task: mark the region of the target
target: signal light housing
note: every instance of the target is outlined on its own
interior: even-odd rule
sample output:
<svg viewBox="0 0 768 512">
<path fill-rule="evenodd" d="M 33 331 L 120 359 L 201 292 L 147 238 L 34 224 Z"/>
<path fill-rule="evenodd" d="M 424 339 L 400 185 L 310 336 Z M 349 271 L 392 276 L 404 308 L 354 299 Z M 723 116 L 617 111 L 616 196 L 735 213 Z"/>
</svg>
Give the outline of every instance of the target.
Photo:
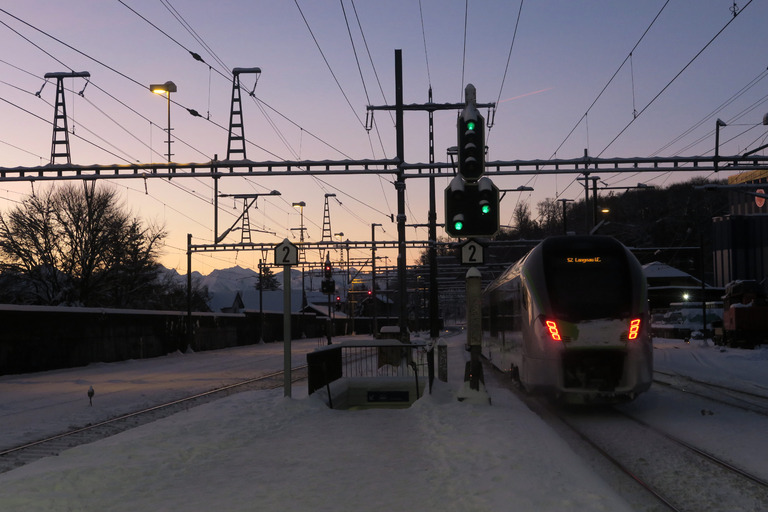
<svg viewBox="0 0 768 512">
<path fill-rule="evenodd" d="M 499 190 L 488 177 L 484 177 L 473 183 L 467 183 L 460 176 L 456 176 L 445 190 L 445 229 L 447 234 L 453 237 L 490 237 L 496 234 L 500 228 L 499 207 Z"/>
<path fill-rule="evenodd" d="M 458 172 L 468 182 L 475 182 L 483 175 L 485 168 L 485 125 L 483 117 L 473 103 L 468 103 L 460 115 L 457 122 L 458 140 Z"/>
<path fill-rule="evenodd" d="M 332 265 L 330 261 L 330 256 L 328 252 L 326 255 L 326 259 L 324 263 L 324 276 L 326 280 L 331 280 L 332 278 Z"/>
</svg>

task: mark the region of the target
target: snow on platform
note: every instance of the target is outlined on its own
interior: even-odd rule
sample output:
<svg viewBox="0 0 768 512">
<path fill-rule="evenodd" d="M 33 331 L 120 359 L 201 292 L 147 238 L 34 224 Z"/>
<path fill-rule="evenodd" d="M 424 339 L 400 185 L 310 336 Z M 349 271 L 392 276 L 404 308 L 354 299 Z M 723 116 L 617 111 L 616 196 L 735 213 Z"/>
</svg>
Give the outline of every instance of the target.
<svg viewBox="0 0 768 512">
<path fill-rule="evenodd" d="M 456 401 L 456 392 L 461 388 L 466 358 L 463 335 L 445 339 L 449 346 L 449 383 L 436 381 L 434 391 L 406 409 L 333 410 L 306 391 L 306 382 L 296 383 L 291 398 L 283 398 L 283 389 L 240 393 L 88 445 L 84 445 L 0 475 L 0 511 L 66 510 L 93 511 L 177 510 L 192 511 L 226 510 L 325 511 L 431 510 L 452 511 L 630 510 L 628 506 L 543 422 L 508 391 L 488 384 L 493 406 Z M 8 445 L 13 436 L 38 434 L 40 424 L 62 422 L 61 427 L 150 400 L 179 394 L 184 386 L 202 387 L 253 374 L 259 369 L 280 367 L 282 344 L 268 344 L 209 353 L 177 354 L 160 359 L 109 364 L 38 374 L 0 377 L 0 419 L 3 423 L 0 445 Z M 303 352 L 317 346 L 317 340 L 294 341 L 294 361 L 302 362 Z M 96 391 L 93 407 L 89 407 L 86 392 L 91 384 Z M 58 420 L 62 402 L 71 413 Z M 13 418 L 23 418 L 24 428 Z"/>
</svg>

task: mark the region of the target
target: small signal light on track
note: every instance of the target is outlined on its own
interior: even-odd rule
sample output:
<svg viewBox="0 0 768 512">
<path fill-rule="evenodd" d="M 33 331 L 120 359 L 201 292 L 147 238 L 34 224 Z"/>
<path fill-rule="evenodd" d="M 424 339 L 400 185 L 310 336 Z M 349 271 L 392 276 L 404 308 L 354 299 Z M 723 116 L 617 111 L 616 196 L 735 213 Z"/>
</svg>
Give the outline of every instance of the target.
<svg viewBox="0 0 768 512">
<path fill-rule="evenodd" d="M 641 323 L 641 319 L 637 318 L 630 321 L 630 327 L 628 335 L 628 340 L 633 340 L 637 339 Z"/>
</svg>

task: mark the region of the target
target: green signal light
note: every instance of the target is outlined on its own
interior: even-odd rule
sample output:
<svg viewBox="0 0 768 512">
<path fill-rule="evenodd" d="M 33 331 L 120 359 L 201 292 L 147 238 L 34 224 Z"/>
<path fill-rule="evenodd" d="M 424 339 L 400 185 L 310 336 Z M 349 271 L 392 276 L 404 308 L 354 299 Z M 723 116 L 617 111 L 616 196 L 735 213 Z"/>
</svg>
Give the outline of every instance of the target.
<svg viewBox="0 0 768 512">
<path fill-rule="evenodd" d="M 455 221 L 454 224 L 454 230 L 456 231 L 460 231 L 463 229 L 464 225 L 465 224 L 461 221 Z"/>
<path fill-rule="evenodd" d="M 469 121 L 467 124 L 467 129 L 473 131 L 475 130 L 476 124 L 474 121 Z"/>
<path fill-rule="evenodd" d="M 481 206 L 481 213 L 485 215 L 491 212 L 491 206 L 488 204 L 484 204 L 482 205 Z"/>
</svg>

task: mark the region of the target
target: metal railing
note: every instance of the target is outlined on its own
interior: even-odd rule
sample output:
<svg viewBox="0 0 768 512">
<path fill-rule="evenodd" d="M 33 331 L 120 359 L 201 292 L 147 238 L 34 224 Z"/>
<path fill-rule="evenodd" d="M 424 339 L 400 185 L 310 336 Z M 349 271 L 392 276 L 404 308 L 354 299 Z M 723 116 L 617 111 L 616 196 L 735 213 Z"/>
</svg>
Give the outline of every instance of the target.
<svg viewBox="0 0 768 512">
<path fill-rule="evenodd" d="M 372 341 L 347 341 L 331 345 L 307 354 L 308 370 L 308 385 L 310 394 L 334 381 L 342 378 L 377 377 L 413 377 L 417 382 L 420 377 L 426 379 L 428 366 L 427 349 L 425 343 L 403 343 L 391 340 L 374 340 Z"/>
<path fill-rule="evenodd" d="M 427 376 L 427 356 L 425 344 L 405 344 L 395 341 L 375 341 L 373 342 L 343 342 L 341 346 L 342 374 L 346 377 L 415 376 Z"/>
</svg>

